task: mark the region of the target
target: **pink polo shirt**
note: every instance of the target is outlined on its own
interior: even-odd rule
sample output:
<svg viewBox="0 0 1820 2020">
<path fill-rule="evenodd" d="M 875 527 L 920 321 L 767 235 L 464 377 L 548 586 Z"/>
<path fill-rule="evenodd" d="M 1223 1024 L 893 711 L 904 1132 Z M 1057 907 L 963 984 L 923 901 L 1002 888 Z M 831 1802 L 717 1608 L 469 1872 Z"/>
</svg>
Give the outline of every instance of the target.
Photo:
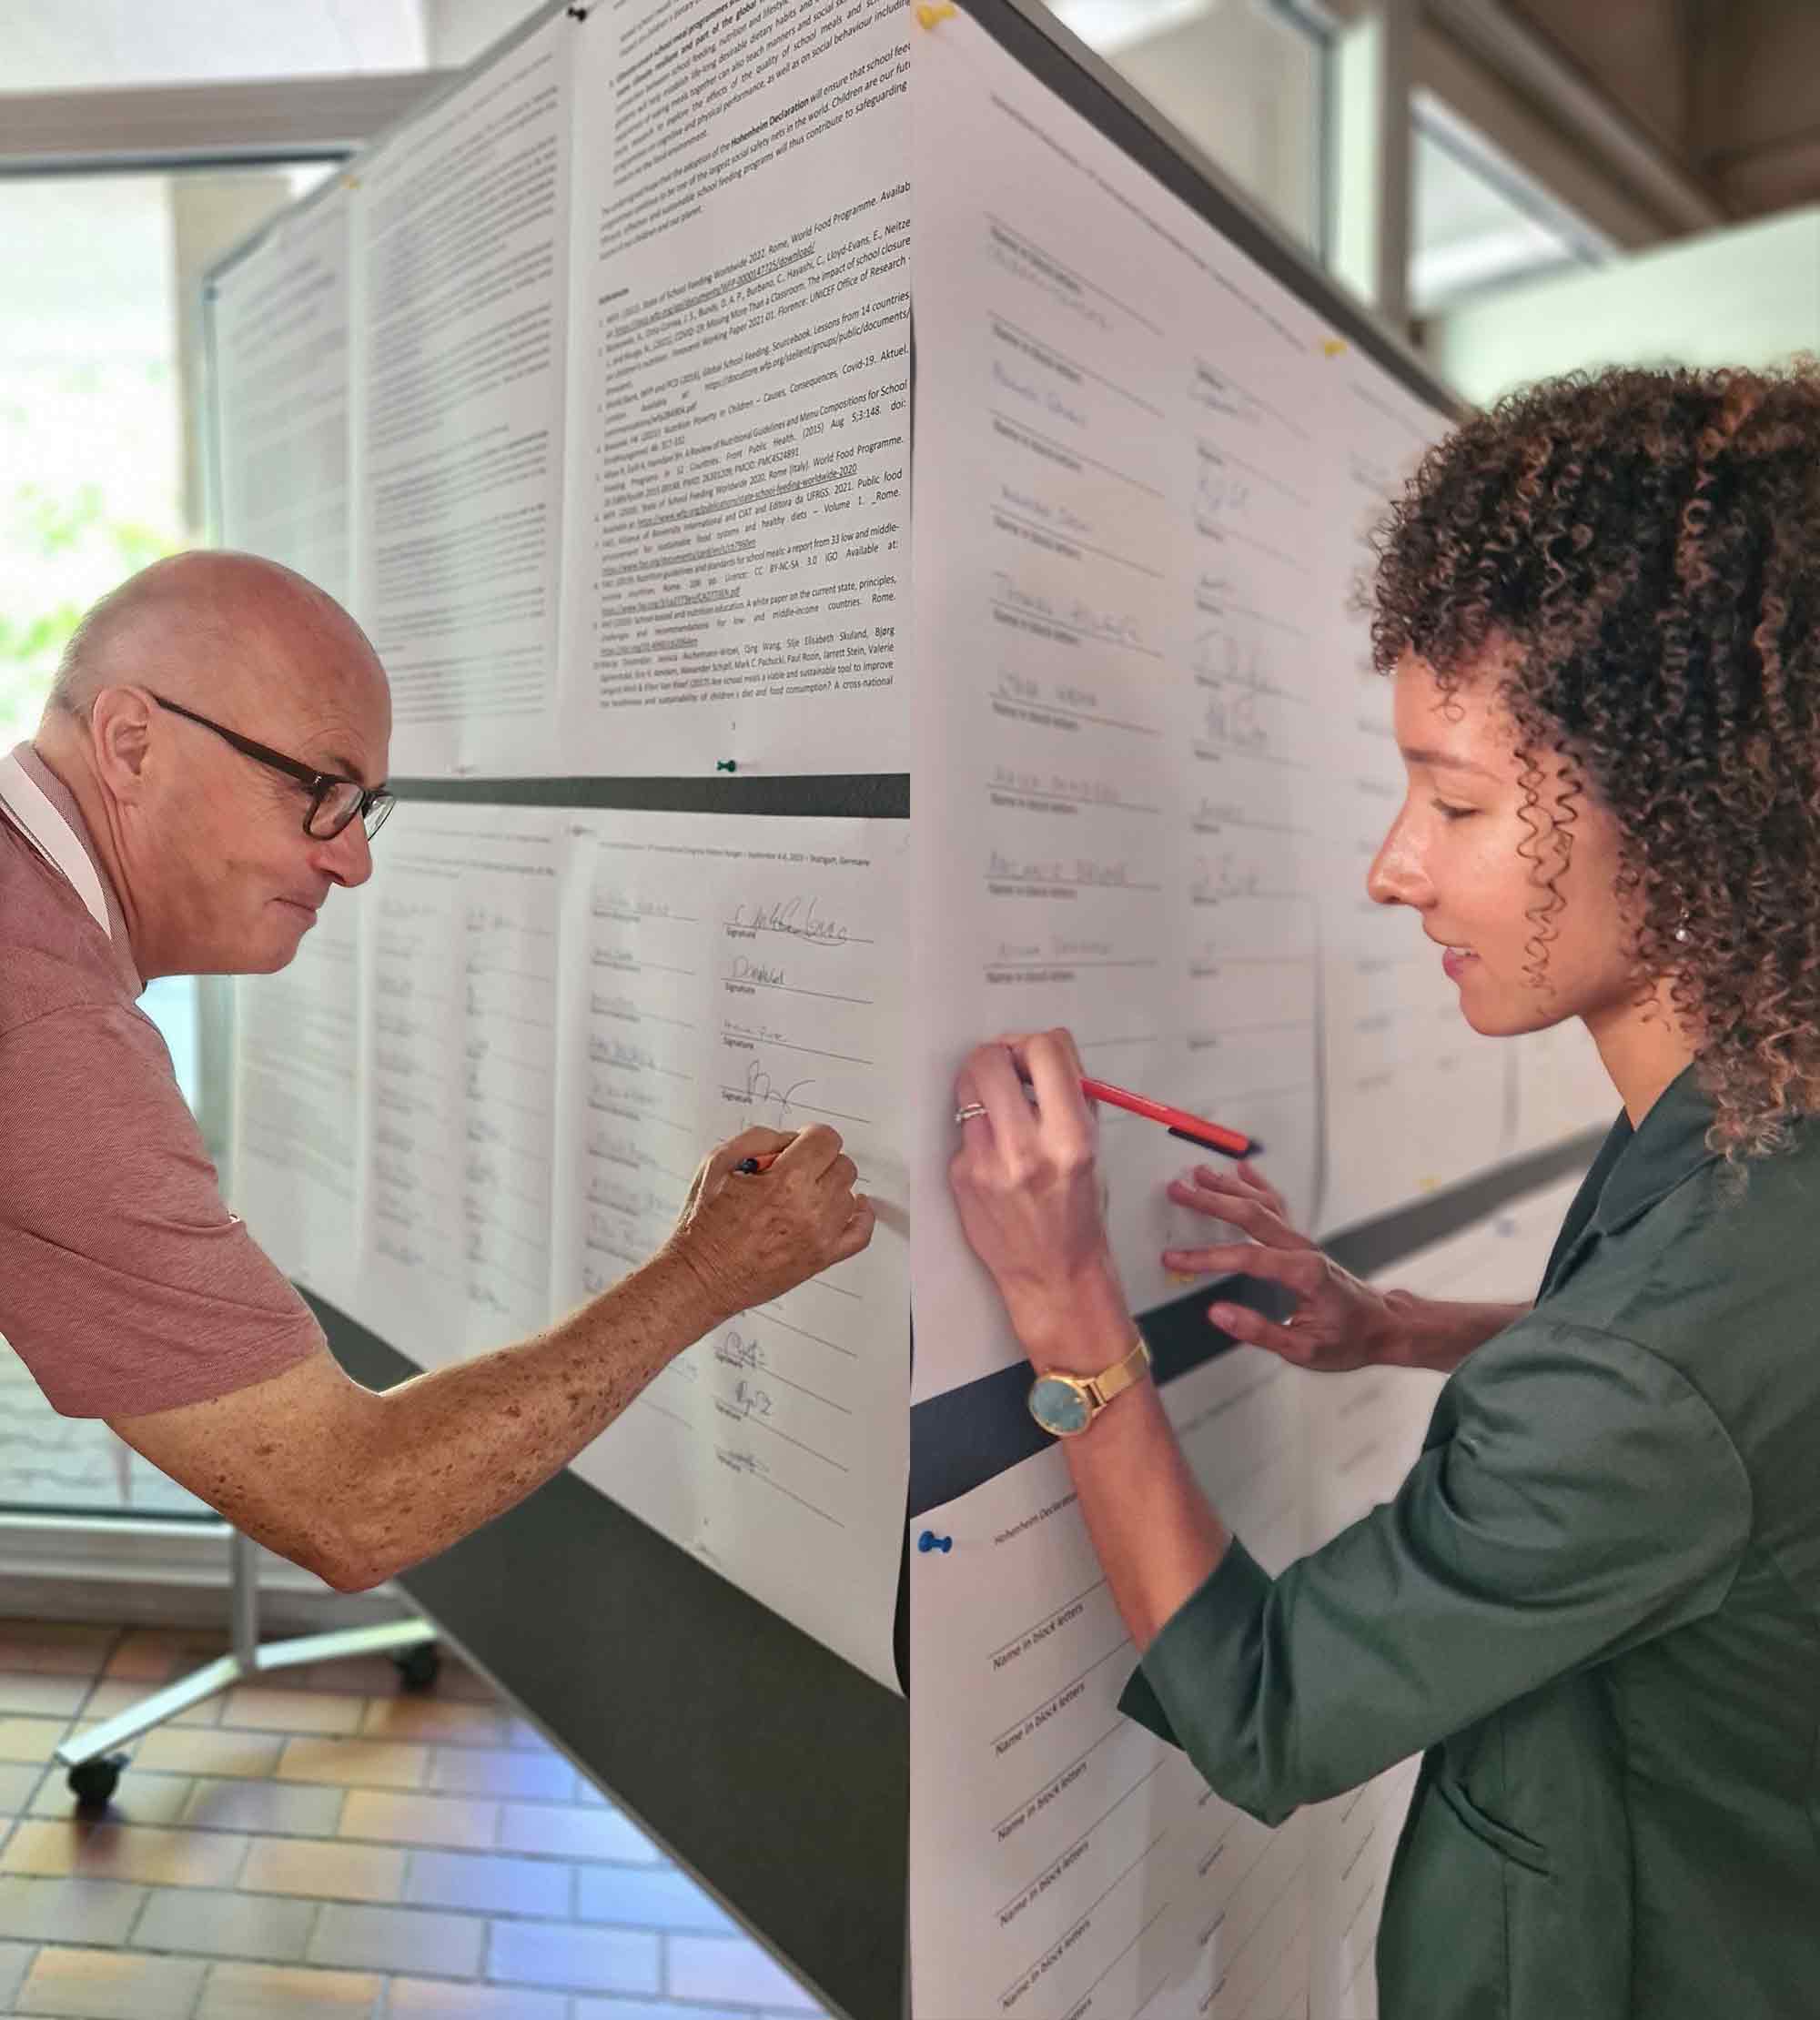
<svg viewBox="0 0 1820 2020">
<path fill-rule="evenodd" d="M 318 1348 L 322 1336 L 304 1302 L 228 1208 L 159 1032 L 136 1005 L 141 990 L 118 904 L 70 793 L 26 744 L 14 753 L 75 832 L 99 873 L 114 934 L 104 934 L 69 884 L 0 813 L 0 1332 L 20 1354 L 56 1411 L 76 1417 L 126 1418 L 204 1400 L 276 1376 Z"/>
</svg>

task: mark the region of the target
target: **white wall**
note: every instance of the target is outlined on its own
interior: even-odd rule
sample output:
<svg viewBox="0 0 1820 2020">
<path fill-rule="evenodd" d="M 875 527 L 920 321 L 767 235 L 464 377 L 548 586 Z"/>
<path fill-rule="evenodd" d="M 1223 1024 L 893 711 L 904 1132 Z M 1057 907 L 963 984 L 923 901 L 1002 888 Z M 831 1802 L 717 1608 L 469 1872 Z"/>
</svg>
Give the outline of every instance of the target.
<svg viewBox="0 0 1820 2020">
<path fill-rule="evenodd" d="M 1763 365 L 1798 350 L 1820 348 L 1820 208 L 1808 208 L 1761 223 L 1685 240 L 1592 274 L 1546 280 L 1510 290 L 1438 318 L 1428 329 L 1425 347 L 1437 369 L 1469 399 L 1482 404 L 1520 383 L 1566 370 L 1613 364 Z"/>
</svg>

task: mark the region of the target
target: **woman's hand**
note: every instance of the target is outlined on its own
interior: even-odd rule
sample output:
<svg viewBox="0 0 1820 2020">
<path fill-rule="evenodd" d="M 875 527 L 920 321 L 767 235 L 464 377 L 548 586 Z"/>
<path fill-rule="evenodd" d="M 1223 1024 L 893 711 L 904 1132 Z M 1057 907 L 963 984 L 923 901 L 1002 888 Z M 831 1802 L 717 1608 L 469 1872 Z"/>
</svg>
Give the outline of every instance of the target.
<svg viewBox="0 0 1820 2020">
<path fill-rule="evenodd" d="M 1198 1166 L 1193 1179 L 1171 1182 L 1168 1196 L 1178 1204 L 1244 1230 L 1250 1241 L 1164 1251 L 1165 1267 L 1183 1273 L 1249 1276 L 1284 1286 L 1295 1295 L 1298 1304 L 1288 1323 L 1278 1323 L 1245 1307 L 1222 1301 L 1209 1307 L 1208 1318 L 1237 1340 L 1268 1348 L 1291 1363 L 1324 1372 L 1345 1371 L 1393 1359 L 1399 1328 L 1385 1297 L 1334 1263 L 1313 1242 L 1292 1227 L 1283 1197 L 1246 1162 L 1228 1172 Z"/>
<path fill-rule="evenodd" d="M 1060 1029 L 1035 1035 L 1012 1035 L 974 1050 L 955 1083 L 956 1110 L 978 1105 L 986 1111 L 960 1124 L 961 1144 L 950 1164 L 950 1181 L 966 1238 L 994 1278 L 1021 1342 L 1039 1366 L 1067 1368 L 1072 1357 L 1089 1373 L 1105 1366 L 1107 1327 L 1130 1331 L 1128 1310 L 1107 1240 L 1097 1162 L 1097 1125 L 1081 1087 L 1081 1062 L 1069 1032 Z"/>
</svg>

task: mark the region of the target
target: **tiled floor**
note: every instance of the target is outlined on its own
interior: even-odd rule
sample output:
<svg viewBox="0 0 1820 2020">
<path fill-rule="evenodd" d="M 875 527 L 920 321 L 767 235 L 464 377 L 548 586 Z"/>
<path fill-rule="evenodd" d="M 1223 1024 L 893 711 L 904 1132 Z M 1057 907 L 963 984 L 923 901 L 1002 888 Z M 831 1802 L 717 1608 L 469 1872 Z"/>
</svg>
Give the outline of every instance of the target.
<svg viewBox="0 0 1820 2020">
<path fill-rule="evenodd" d="M 224 1649 L 221 1641 L 178 1632 L 0 1621 L 0 2011 L 82 2020 L 803 2020 L 823 2011 L 640 1833 L 459 1662 L 448 1659 L 433 1694 L 401 1697 L 389 1661 L 368 1660 L 289 1672 L 207 1703 L 140 1742 L 106 1817 L 80 1822 L 50 1750 L 67 1731 L 111 1713 Z"/>
</svg>

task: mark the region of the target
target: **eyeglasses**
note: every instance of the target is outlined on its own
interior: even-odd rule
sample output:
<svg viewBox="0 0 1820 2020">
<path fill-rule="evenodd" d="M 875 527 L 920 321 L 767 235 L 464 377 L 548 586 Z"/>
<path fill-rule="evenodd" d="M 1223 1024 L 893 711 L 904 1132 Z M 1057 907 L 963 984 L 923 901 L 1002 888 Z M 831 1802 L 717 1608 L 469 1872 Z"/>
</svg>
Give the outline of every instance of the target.
<svg viewBox="0 0 1820 2020">
<path fill-rule="evenodd" d="M 358 817 L 363 821 L 369 840 L 378 833 L 396 803 L 385 785 L 369 789 L 359 780 L 321 772 L 244 736 L 189 709 L 155 695 L 151 696 L 162 709 L 212 731 L 239 752 L 265 766 L 303 784 L 312 795 L 303 819 L 303 832 L 314 839 L 329 840 L 339 835 Z"/>
</svg>

